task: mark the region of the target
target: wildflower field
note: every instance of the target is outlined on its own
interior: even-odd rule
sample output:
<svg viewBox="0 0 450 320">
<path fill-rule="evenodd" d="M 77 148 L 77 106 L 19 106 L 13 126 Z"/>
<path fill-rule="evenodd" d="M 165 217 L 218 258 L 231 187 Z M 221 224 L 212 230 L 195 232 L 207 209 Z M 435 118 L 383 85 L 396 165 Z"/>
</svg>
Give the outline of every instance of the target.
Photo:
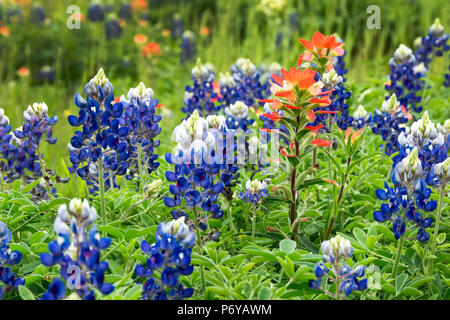
<svg viewBox="0 0 450 320">
<path fill-rule="evenodd" d="M 450 300 L 450 116 L 449 3 L 445 0 L 338 0 L 41 0 L 0 0 L 0 299 L 7 300 Z"/>
</svg>

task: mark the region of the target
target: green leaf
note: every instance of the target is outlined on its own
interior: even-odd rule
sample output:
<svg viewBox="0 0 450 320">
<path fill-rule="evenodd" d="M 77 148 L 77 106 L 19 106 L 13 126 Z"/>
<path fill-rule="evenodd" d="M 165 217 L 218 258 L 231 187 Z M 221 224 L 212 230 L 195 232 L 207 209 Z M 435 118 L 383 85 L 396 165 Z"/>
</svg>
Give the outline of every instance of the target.
<svg viewBox="0 0 450 320">
<path fill-rule="evenodd" d="M 397 294 L 401 292 L 401 291 L 405 285 L 408 279 L 408 275 L 406 274 L 402 274 L 398 275 L 395 281 L 395 286 L 396 292 Z"/>
<path fill-rule="evenodd" d="M 204 266 L 210 269 L 213 269 L 215 266 L 214 262 L 209 258 L 201 255 L 195 254 L 197 253 L 192 253 L 191 258 L 191 260 L 192 264 L 202 266 Z"/>
<path fill-rule="evenodd" d="M 134 286 L 128 290 L 127 291 L 124 296 L 123 299 L 126 300 L 136 300 L 139 298 L 142 293 L 142 284 L 140 284 Z"/>
<path fill-rule="evenodd" d="M 396 294 L 396 291 L 393 285 L 389 284 L 388 285 L 387 283 L 382 285 L 382 290 L 383 290 L 388 293 L 395 294 Z"/>
<path fill-rule="evenodd" d="M 292 201 L 288 199 L 282 197 L 276 196 L 268 196 L 263 199 L 263 204 L 266 205 L 269 203 L 278 202 L 284 202 L 290 204 L 292 203 Z"/>
<path fill-rule="evenodd" d="M 438 235 L 437 240 L 438 244 L 442 244 L 445 240 L 446 238 L 446 234 L 444 233 L 442 233 Z"/>
<path fill-rule="evenodd" d="M 400 295 L 405 296 L 419 296 L 423 294 L 421 291 L 415 288 L 411 287 L 405 287 L 400 293 Z"/>
<path fill-rule="evenodd" d="M 361 229 L 357 227 L 356 226 L 353 230 L 353 234 L 355 238 L 356 239 L 363 245 L 365 246 L 367 242 L 367 236 L 365 232 Z"/>
<path fill-rule="evenodd" d="M 263 287 L 259 290 L 258 295 L 258 300 L 269 300 L 272 294 L 271 290 L 270 289 L 266 287 Z"/>
<path fill-rule="evenodd" d="M 20 285 L 18 289 L 20 297 L 24 300 L 35 300 L 34 294 L 26 287 L 22 285 Z"/>
<path fill-rule="evenodd" d="M 390 229 L 383 225 L 380 224 L 375 226 L 375 228 L 380 232 L 388 239 L 392 241 L 396 241 L 393 233 Z"/>
<path fill-rule="evenodd" d="M 282 239 L 279 244 L 280 250 L 286 253 L 287 254 L 292 253 L 295 249 L 297 244 L 295 241 L 288 239 Z"/>
<path fill-rule="evenodd" d="M 24 195 L 25 194 L 29 192 L 34 188 L 40 183 L 40 182 L 39 178 L 38 180 L 32 182 L 24 187 L 21 191 Z"/>
<path fill-rule="evenodd" d="M 435 278 L 431 276 L 425 277 L 426 276 L 418 278 L 417 278 L 410 281 L 407 285 L 409 287 L 418 287 L 425 283 L 427 283 L 433 281 Z"/>
<path fill-rule="evenodd" d="M 108 225 L 104 225 L 106 226 L 100 226 L 98 227 L 99 231 L 103 231 L 110 235 L 112 237 L 117 238 L 121 238 L 122 236 L 121 230 L 115 227 Z"/>
</svg>

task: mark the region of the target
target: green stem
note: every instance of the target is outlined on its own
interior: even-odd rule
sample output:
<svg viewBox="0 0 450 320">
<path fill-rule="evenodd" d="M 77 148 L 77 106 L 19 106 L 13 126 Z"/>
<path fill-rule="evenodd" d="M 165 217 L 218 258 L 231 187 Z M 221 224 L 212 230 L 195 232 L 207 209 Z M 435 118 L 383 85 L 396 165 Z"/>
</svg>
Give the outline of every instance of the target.
<svg viewBox="0 0 450 320">
<path fill-rule="evenodd" d="M 255 238 L 256 224 L 256 218 L 257 214 L 256 210 L 256 206 L 254 206 L 252 220 L 252 238 L 251 238 L 253 243 L 255 242 Z"/>
<path fill-rule="evenodd" d="M 396 253 L 396 257 L 394 263 L 392 274 L 392 279 L 396 280 L 395 279 L 397 275 L 398 267 L 402 251 L 404 243 L 405 237 L 406 236 L 402 235 L 399 241 L 399 245 Z"/>
<path fill-rule="evenodd" d="M 139 186 L 139 192 L 142 193 L 143 193 L 143 189 L 145 184 L 145 180 L 143 164 L 142 162 L 143 160 L 143 156 L 142 147 L 139 143 L 138 150 L 138 167 L 140 179 Z"/>
<path fill-rule="evenodd" d="M 41 143 L 37 144 L 37 151 L 42 174 L 45 182 L 45 185 L 47 192 L 48 197 L 50 197 L 50 195 L 51 191 L 46 178 L 46 171 L 45 166 L 43 160 L 43 156 L 40 151 L 40 144 Z"/>
<path fill-rule="evenodd" d="M 339 215 L 340 223 L 340 228 L 342 232 L 344 222 L 344 218 L 343 214 L 344 213 L 339 211 L 339 205 L 341 201 L 343 198 L 344 193 L 344 189 L 346 184 L 349 172 L 349 168 L 351 163 L 352 158 L 350 155 L 347 160 L 346 170 L 344 176 L 343 180 L 341 184 L 337 200 L 335 203 L 333 208 L 334 208 L 331 220 L 326 235 L 326 240 L 328 240 L 331 234 L 332 229 L 334 222 L 336 213 L 340 214 Z"/>
<path fill-rule="evenodd" d="M 104 225 L 106 225 L 106 214 L 105 193 L 105 189 L 103 171 L 103 162 L 102 157 L 99 157 L 98 162 L 98 177 L 99 187 L 100 207 L 100 213 L 103 226 Z"/>
<path fill-rule="evenodd" d="M 230 230 L 231 230 L 236 233 L 237 231 L 234 225 L 232 218 L 232 201 L 226 201 L 228 202 L 227 211 L 228 219 L 230 226 Z"/>
<path fill-rule="evenodd" d="M 436 217 L 435 228 L 432 241 L 432 245 L 430 255 L 432 256 L 435 254 L 437 239 L 438 234 L 439 230 L 440 221 L 441 217 L 441 213 L 443 204 L 443 200 L 445 192 L 445 185 L 441 185 L 440 195 L 438 209 L 437 215 Z M 428 264 L 428 273 L 431 277 L 432 275 L 433 269 L 434 259 L 430 259 L 429 263 Z"/>
<path fill-rule="evenodd" d="M 197 245 L 198 245 L 200 250 L 200 254 L 204 253 L 203 252 L 203 248 L 200 233 L 200 229 L 197 223 L 196 228 Z M 202 288 L 203 294 L 205 291 L 206 287 L 206 283 L 203 266 L 200 266 L 200 271 Z"/>
</svg>

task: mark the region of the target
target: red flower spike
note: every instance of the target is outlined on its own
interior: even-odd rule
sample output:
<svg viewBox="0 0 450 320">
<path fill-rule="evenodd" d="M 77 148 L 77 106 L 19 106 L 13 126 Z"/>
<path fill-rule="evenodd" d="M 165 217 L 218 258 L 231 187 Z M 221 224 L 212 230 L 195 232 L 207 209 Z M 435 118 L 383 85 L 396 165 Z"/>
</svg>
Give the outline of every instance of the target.
<svg viewBox="0 0 450 320">
<path fill-rule="evenodd" d="M 330 98 L 327 96 L 320 99 L 321 98 L 314 98 L 309 100 L 310 103 L 315 103 L 320 104 L 329 105 L 331 102 Z"/>
<path fill-rule="evenodd" d="M 322 123 L 321 125 L 313 126 L 305 126 L 305 129 L 309 130 L 316 131 L 324 127 L 324 126 Z"/>
<path fill-rule="evenodd" d="M 283 116 L 282 116 L 278 113 L 276 112 L 274 112 L 270 114 L 263 114 L 263 116 L 271 120 L 276 122 L 283 118 Z"/>
<path fill-rule="evenodd" d="M 331 144 L 331 142 L 327 140 L 317 139 L 314 140 L 310 143 L 319 147 L 329 147 Z"/>
<path fill-rule="evenodd" d="M 315 114 L 313 110 L 310 110 L 307 115 L 306 118 L 311 122 L 313 122 L 315 119 Z"/>
<path fill-rule="evenodd" d="M 317 111 L 317 113 L 322 114 L 336 114 L 339 112 L 337 111 L 333 111 L 319 110 L 321 111 Z"/>
<path fill-rule="evenodd" d="M 258 99 L 257 98 L 258 102 L 267 103 L 273 103 L 274 101 L 274 99 Z"/>
<path fill-rule="evenodd" d="M 282 106 L 290 109 L 300 109 L 303 107 L 299 106 L 285 105 Z"/>
<path fill-rule="evenodd" d="M 281 154 L 287 157 L 293 157 L 297 156 L 295 154 L 293 155 L 289 155 L 284 148 L 285 147 L 280 147 L 281 150 L 280 151 Z"/>
</svg>

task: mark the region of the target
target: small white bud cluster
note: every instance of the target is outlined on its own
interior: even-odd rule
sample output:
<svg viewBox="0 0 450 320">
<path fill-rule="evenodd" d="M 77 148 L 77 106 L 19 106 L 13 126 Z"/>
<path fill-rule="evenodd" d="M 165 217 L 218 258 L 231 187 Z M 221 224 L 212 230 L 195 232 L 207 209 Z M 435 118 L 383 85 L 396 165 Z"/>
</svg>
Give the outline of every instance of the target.
<svg viewBox="0 0 450 320">
<path fill-rule="evenodd" d="M 338 235 L 321 243 L 321 252 L 322 250 L 324 260 L 329 263 L 333 263 L 341 259 L 347 260 L 346 259 L 352 256 L 353 252 L 353 248 L 349 240 L 348 240 Z"/>
<path fill-rule="evenodd" d="M 205 64 L 202 64 L 200 58 L 198 58 L 196 64 L 192 70 L 192 77 L 197 79 L 200 81 L 212 81 L 214 78 L 214 67 L 213 65 L 209 63 Z"/>
<path fill-rule="evenodd" d="M 416 60 L 414 55 L 413 54 L 412 49 L 403 44 L 401 44 L 398 49 L 395 50 L 393 60 L 394 58 L 394 63 L 400 64 L 406 62 L 412 63 Z M 392 63 L 392 61 L 389 62 Z"/>
<path fill-rule="evenodd" d="M 9 124 L 9 119 L 5 114 L 5 112 L 3 108 L 0 108 L 0 126 L 5 126 Z"/>
<path fill-rule="evenodd" d="M 257 71 L 257 67 L 252 63 L 250 59 L 243 58 L 239 58 L 236 62 L 234 66 L 231 68 L 236 68 L 241 71 L 246 75 L 252 75 L 256 73 Z"/>
<path fill-rule="evenodd" d="M 422 165 L 420 160 L 418 156 L 418 150 L 416 146 L 408 155 L 408 156 L 403 159 L 395 166 L 393 174 L 395 178 L 392 180 L 404 186 L 406 186 L 411 182 L 422 175 Z"/>
<path fill-rule="evenodd" d="M 439 36 L 443 34 L 444 32 L 444 28 L 442 24 L 441 23 L 439 18 L 436 18 L 433 24 L 434 25 L 431 25 L 429 29 L 429 33 L 433 34 L 434 35 Z"/>
<path fill-rule="evenodd" d="M 225 114 L 228 116 L 232 116 L 237 119 L 244 119 L 248 117 L 248 112 L 249 108 L 248 107 L 245 103 L 241 101 L 237 101 L 237 102 L 231 105 L 225 109 Z"/>
<path fill-rule="evenodd" d="M 260 181 L 256 179 L 254 180 L 248 180 L 246 183 L 246 189 L 253 194 L 255 194 L 259 192 L 260 191 L 267 189 L 267 185 L 265 181 Z"/>
<path fill-rule="evenodd" d="M 342 76 L 338 75 L 334 68 L 329 71 L 323 74 L 322 77 L 322 81 L 327 89 L 330 90 L 336 87 L 343 82 L 343 80 Z"/>
<path fill-rule="evenodd" d="M 440 177 L 441 181 L 441 183 L 446 184 L 447 182 L 450 178 L 450 159 L 448 156 L 447 159 L 444 161 L 435 165 L 433 170 L 436 175 Z"/>
<path fill-rule="evenodd" d="M 103 68 L 100 68 L 97 74 L 85 85 L 84 90 L 87 96 L 92 97 L 98 97 L 99 95 L 98 88 L 99 86 L 103 88 L 104 94 L 106 96 L 107 96 L 113 92 L 113 88 L 112 84 L 106 76 L 104 71 Z"/>
<path fill-rule="evenodd" d="M 195 236 L 194 232 L 190 231 L 189 227 L 185 223 L 185 217 L 183 216 L 176 220 L 173 220 L 169 222 L 160 224 L 160 233 L 172 234 L 176 240 L 182 239 L 181 243 L 183 246 L 190 247 L 194 244 L 195 240 Z M 156 236 L 158 241 L 158 235 L 159 231 Z"/>
<path fill-rule="evenodd" d="M 133 99 L 137 99 L 138 97 L 140 101 L 146 104 L 147 104 L 152 100 L 154 96 L 154 92 L 151 88 L 147 88 L 143 82 L 140 82 L 138 86 L 135 88 L 130 88 L 127 95 L 127 99 L 130 101 Z"/>
<path fill-rule="evenodd" d="M 64 204 L 59 207 L 58 211 L 57 216 L 54 222 L 54 227 L 55 233 L 60 234 L 70 235 L 70 227 L 73 223 L 77 223 L 77 226 L 85 225 L 86 226 L 92 224 L 97 218 L 97 212 L 95 208 L 89 206 L 89 203 L 86 199 L 83 201 L 74 197 L 69 204 L 69 208 Z"/>
<path fill-rule="evenodd" d="M 183 160 L 192 160 L 190 158 L 193 151 L 195 158 L 195 163 L 201 163 L 201 157 L 208 156 L 215 146 L 215 139 L 213 134 L 209 130 L 208 121 L 200 116 L 197 110 L 196 109 L 186 121 L 186 119 L 174 129 L 174 135 L 177 142 L 176 150 L 177 156 L 181 151 L 183 155 Z"/>
<path fill-rule="evenodd" d="M 398 142 L 402 145 L 408 145 L 412 146 L 419 145 L 426 145 L 430 140 L 432 148 L 434 145 L 441 146 L 445 141 L 444 134 L 437 129 L 434 124 L 430 119 L 427 111 L 425 111 L 421 119 L 418 120 L 413 123 L 410 128 L 406 127 L 406 130 L 400 134 L 398 138 Z"/>
<path fill-rule="evenodd" d="M 162 188 L 163 182 L 161 179 L 157 179 L 144 187 L 144 192 L 145 192 L 147 197 L 157 197 L 159 194 Z"/>
<path fill-rule="evenodd" d="M 220 87 L 223 87 L 227 86 L 231 88 L 234 88 L 236 85 L 236 83 L 232 75 L 228 72 L 224 73 L 220 73 L 219 78 L 219 83 Z"/>
<path fill-rule="evenodd" d="M 40 119 L 47 117 L 48 108 L 45 102 L 40 102 L 42 103 L 33 103 L 33 105 L 29 105 L 27 109 L 23 112 L 24 119 L 28 121 L 30 121 L 33 115 Z"/>
<path fill-rule="evenodd" d="M 388 100 L 383 101 L 382 106 L 382 111 L 392 114 L 398 110 L 400 106 L 400 102 L 397 99 L 397 97 L 394 92 Z"/>
</svg>

